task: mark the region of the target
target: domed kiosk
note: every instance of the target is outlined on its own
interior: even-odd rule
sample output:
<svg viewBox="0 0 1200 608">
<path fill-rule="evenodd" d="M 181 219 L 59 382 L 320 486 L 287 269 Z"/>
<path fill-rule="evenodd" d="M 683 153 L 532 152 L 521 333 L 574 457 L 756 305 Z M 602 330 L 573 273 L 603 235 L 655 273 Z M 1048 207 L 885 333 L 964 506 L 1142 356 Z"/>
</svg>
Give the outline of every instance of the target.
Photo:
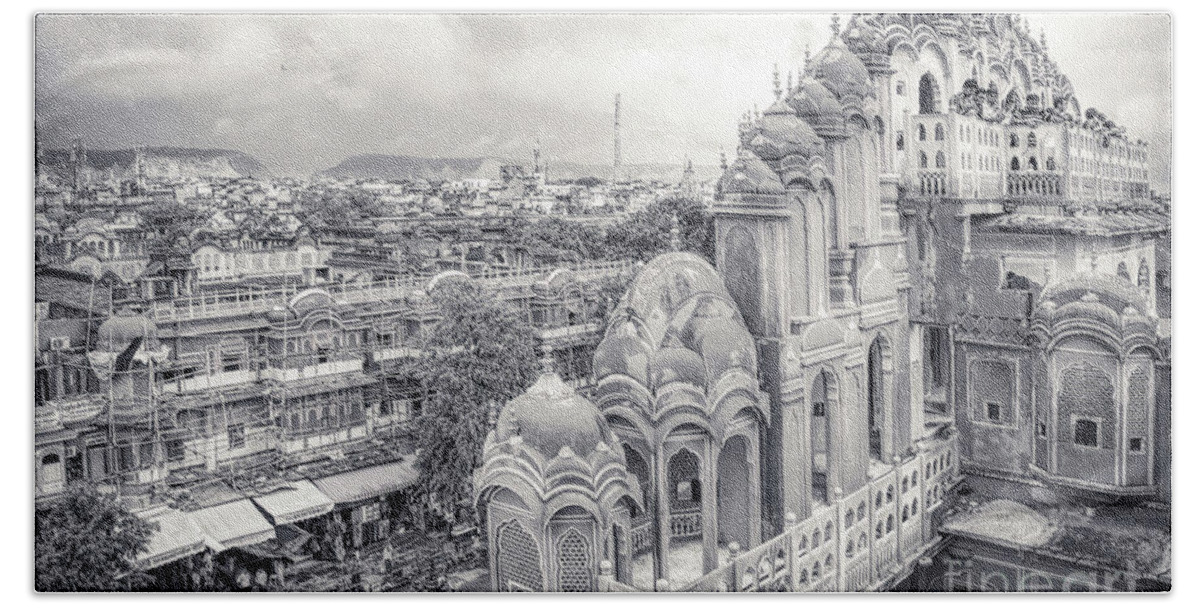
<svg viewBox="0 0 1200 608">
<path fill-rule="evenodd" d="M 572 390 L 552 368 L 549 357 L 543 360 L 544 370 L 532 387 L 502 407 L 485 442 L 482 465 L 474 473 L 475 500 L 487 533 L 492 588 L 499 591 L 596 591 L 602 562 L 611 563 L 615 579 L 630 584 L 630 517 L 641 508 L 641 492 L 633 476 L 628 472 L 620 443 L 595 405 Z"/>
<path fill-rule="evenodd" d="M 632 520 L 639 542 L 634 543 L 635 580 L 685 582 L 711 570 L 731 542 L 750 547 L 759 541 L 761 512 L 759 454 L 762 431 L 770 418 L 768 400 L 758 389 L 756 348 L 738 307 L 712 265 L 692 253 L 674 252 L 657 256 L 642 269 L 622 299 L 594 356 L 595 401 L 619 439 L 629 469 L 636 477 L 646 497 L 645 515 Z"/>
</svg>

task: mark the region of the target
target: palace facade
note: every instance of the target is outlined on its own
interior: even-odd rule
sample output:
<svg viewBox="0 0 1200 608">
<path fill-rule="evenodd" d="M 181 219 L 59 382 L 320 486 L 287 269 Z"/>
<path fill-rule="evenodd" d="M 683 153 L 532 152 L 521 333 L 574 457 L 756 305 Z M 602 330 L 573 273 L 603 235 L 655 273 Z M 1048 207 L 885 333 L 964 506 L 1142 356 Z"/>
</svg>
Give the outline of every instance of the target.
<svg viewBox="0 0 1200 608">
<path fill-rule="evenodd" d="M 716 268 L 686 252 L 667 253 L 642 267 L 612 316 L 593 358 L 594 389 L 586 398 L 563 391 L 553 370 L 500 412 L 475 479 L 478 509 L 487 537 L 492 586 L 499 590 L 1029 590 L 1169 587 L 1170 413 L 1170 312 L 1158 246 L 1170 229 L 1169 212 L 1149 196 L 1146 146 L 1094 109 L 1083 110 L 1069 80 L 1018 16 L 973 14 L 855 15 L 843 30 L 834 18 L 832 39 L 783 87 L 777 69 L 773 104 L 738 124 L 740 147 L 718 184 Z M 1105 544 L 1137 548 L 1137 559 L 1112 554 Z"/>
</svg>

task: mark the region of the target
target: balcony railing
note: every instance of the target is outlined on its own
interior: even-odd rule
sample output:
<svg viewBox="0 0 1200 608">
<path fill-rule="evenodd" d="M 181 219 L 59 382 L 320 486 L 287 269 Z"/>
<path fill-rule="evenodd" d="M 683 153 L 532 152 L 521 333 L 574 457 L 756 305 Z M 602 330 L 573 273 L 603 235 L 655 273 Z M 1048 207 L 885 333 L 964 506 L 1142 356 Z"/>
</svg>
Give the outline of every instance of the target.
<svg viewBox="0 0 1200 608">
<path fill-rule="evenodd" d="M 918 194 L 922 196 L 943 196 L 948 193 L 947 186 L 947 179 L 945 171 L 921 171 L 918 172 L 915 186 Z"/>
<path fill-rule="evenodd" d="M 1040 197 L 1063 196 L 1063 180 L 1060 174 L 1052 172 L 1019 172 L 1007 174 L 1006 195 L 1014 197 Z"/>
<path fill-rule="evenodd" d="M 783 533 L 741 554 L 731 544 L 729 560 L 700 578 L 682 586 L 679 591 L 851 591 L 870 590 L 902 577 L 931 547 L 937 539 L 930 513 L 945 504 L 942 499 L 958 479 L 957 435 L 922 445 L 916 456 L 890 466 L 888 471 L 874 477 L 869 484 L 818 509 L 801 522 L 789 513 Z"/>
</svg>

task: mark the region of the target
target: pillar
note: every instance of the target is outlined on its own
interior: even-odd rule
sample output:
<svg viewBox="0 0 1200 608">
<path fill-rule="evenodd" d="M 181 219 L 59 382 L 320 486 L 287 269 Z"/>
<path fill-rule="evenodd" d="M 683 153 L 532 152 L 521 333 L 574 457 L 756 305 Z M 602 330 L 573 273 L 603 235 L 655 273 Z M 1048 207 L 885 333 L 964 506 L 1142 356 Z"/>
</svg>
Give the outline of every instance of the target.
<svg viewBox="0 0 1200 608">
<path fill-rule="evenodd" d="M 705 460 L 701 464 L 701 477 L 703 481 L 701 492 L 702 545 L 702 568 L 705 573 L 717 568 L 717 511 L 719 507 L 717 499 L 718 454 L 719 450 L 714 439 L 710 438 L 706 440 Z M 753 492 L 750 496 L 757 496 Z"/>
</svg>

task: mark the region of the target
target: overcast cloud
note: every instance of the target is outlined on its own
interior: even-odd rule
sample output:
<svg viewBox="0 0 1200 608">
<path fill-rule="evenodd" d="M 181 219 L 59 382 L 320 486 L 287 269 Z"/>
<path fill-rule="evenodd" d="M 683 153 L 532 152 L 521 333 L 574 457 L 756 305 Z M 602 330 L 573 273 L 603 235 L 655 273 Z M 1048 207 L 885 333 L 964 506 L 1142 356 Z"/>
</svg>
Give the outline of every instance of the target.
<svg viewBox="0 0 1200 608">
<path fill-rule="evenodd" d="M 734 149 L 738 116 L 755 103 L 761 108 L 771 101 L 771 70 L 776 62 L 783 70 L 799 68 L 806 44 L 817 52 L 830 38 L 827 14 L 679 15 L 228 15 L 44 15 L 37 19 L 35 109 L 40 138 L 49 146 L 63 146 L 76 137 L 95 148 L 164 145 L 235 148 L 254 155 L 279 172 L 306 173 L 328 167 L 355 153 L 380 153 L 451 157 L 491 155 L 526 158 L 538 138 L 550 160 L 611 163 L 613 94 L 622 92 L 623 151 L 626 162 L 681 162 L 686 158 L 714 165 L 719 149 Z M 1166 16 L 1040 14 L 1029 17 L 1034 31 L 1044 28 L 1051 53 L 1074 83 L 1083 107 L 1095 106 L 1154 146 L 1152 188 L 1168 190 L 1171 131 L 1171 30 Z"/>
</svg>

